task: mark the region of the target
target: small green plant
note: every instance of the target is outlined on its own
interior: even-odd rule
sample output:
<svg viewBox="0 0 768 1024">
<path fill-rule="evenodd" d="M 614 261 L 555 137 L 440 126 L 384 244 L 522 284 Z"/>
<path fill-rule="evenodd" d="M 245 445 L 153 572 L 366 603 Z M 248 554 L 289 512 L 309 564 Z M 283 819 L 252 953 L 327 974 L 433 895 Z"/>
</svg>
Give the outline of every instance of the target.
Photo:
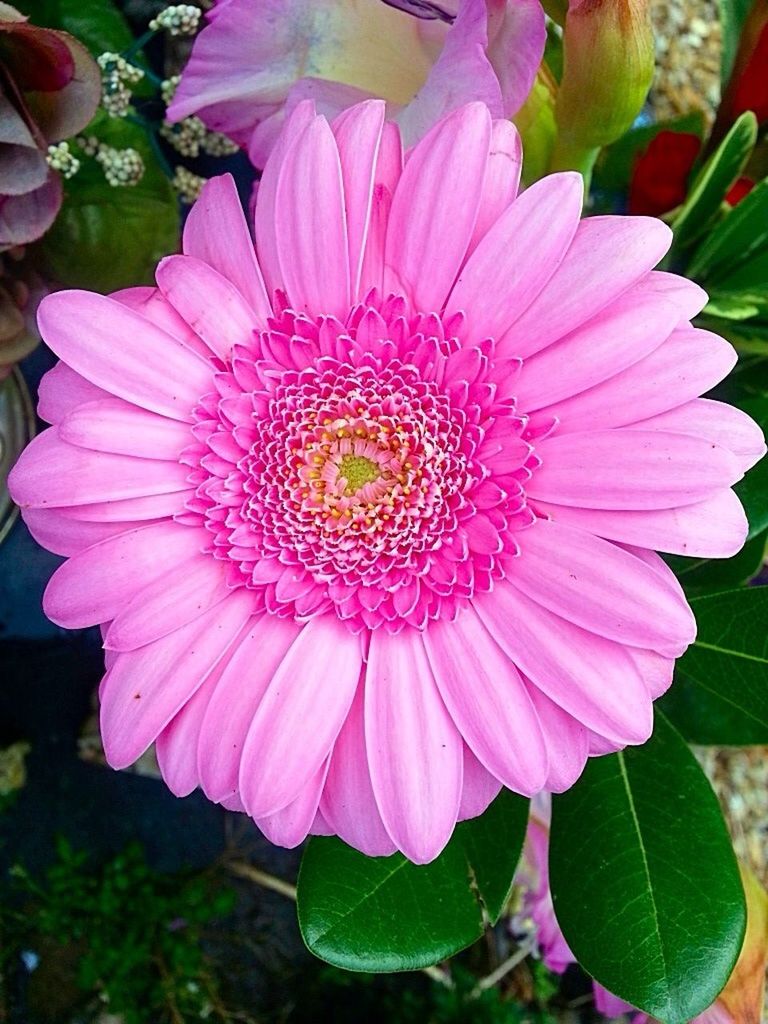
<svg viewBox="0 0 768 1024">
<path fill-rule="evenodd" d="M 13 872 L 17 894 L 28 899 L 30 905 L 3 928 L 6 941 L 11 938 L 17 950 L 42 938 L 60 945 L 79 948 L 76 984 L 95 1011 L 106 1006 L 128 1024 L 184 1024 L 196 1021 L 221 1021 L 230 1019 L 219 1001 L 216 979 L 200 942 L 207 925 L 232 910 L 234 893 L 214 885 L 209 875 L 161 875 L 149 868 L 139 845 L 132 845 L 101 867 L 94 866 L 86 853 L 76 850 L 63 840 L 58 843 L 58 859 L 39 883 L 19 866 Z"/>
</svg>

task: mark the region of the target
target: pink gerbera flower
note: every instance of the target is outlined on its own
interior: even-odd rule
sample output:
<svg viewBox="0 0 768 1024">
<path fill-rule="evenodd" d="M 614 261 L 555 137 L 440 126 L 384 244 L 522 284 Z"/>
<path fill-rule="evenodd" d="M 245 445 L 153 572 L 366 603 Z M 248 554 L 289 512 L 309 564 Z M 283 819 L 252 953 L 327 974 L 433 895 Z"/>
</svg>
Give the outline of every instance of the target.
<svg viewBox="0 0 768 1024">
<path fill-rule="evenodd" d="M 401 851 L 418 863 L 442 851 L 458 820 L 480 814 L 503 785 L 523 794 L 571 786 L 589 756 L 645 741 L 652 730 L 652 701 L 670 684 L 673 662 L 694 638 L 694 620 L 673 574 L 649 548 L 705 557 L 733 555 L 747 534 L 744 513 L 730 487 L 764 451 L 762 436 L 749 417 L 699 396 L 730 371 L 736 356 L 727 342 L 688 323 L 705 302 L 701 288 L 653 268 L 669 245 L 670 229 L 654 219 L 598 217 L 580 222 L 583 182 L 573 173 L 549 176 L 517 196 L 521 151 L 515 128 L 474 102 L 439 122 L 403 160 L 399 133 L 377 100 L 347 110 L 332 125 L 301 103 L 267 166 L 258 194 L 255 253 L 230 178 L 210 181 L 185 226 L 184 253 L 161 262 L 156 289 L 133 289 L 110 296 L 64 291 L 43 300 L 41 333 L 62 360 L 41 386 L 41 414 L 55 425 L 32 443 L 12 475 L 11 490 L 38 540 L 69 558 L 48 585 L 44 604 L 51 619 L 69 628 L 101 623 L 109 667 L 101 688 L 101 722 L 107 759 L 118 769 L 133 762 L 155 739 L 166 782 L 180 796 L 200 785 L 211 799 L 247 811 L 274 842 L 294 846 L 310 832 L 332 832 L 369 855 Z"/>
</svg>

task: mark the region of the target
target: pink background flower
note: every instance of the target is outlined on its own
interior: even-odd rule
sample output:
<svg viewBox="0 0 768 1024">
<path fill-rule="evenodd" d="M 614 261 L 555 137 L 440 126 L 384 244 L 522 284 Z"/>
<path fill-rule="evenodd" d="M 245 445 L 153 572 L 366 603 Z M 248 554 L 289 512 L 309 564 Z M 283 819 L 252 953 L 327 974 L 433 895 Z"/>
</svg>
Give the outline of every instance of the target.
<svg viewBox="0 0 768 1024">
<path fill-rule="evenodd" d="M 381 97 L 388 102 L 389 115 L 399 121 L 407 145 L 419 139 L 439 118 L 471 99 L 485 101 L 494 117 L 510 117 L 527 97 L 542 56 L 546 35 L 543 11 L 538 0 L 456 0 L 438 5 L 447 20 L 423 21 L 375 0 L 220 0 L 207 16 L 209 23 L 197 39 L 168 114 L 175 120 L 197 113 L 211 129 L 222 131 L 247 148 L 253 164 L 262 167 L 282 127 L 284 115 L 304 99 L 314 100 L 320 112 L 330 117 L 367 96 Z"/>
</svg>

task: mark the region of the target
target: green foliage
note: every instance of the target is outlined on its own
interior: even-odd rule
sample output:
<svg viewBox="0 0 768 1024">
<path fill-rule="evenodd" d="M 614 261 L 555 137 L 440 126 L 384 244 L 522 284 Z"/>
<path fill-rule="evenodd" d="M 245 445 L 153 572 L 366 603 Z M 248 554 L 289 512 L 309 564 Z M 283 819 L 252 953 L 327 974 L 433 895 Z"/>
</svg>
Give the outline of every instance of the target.
<svg viewBox="0 0 768 1024">
<path fill-rule="evenodd" d="M 747 917 L 738 869 L 716 797 L 686 743 L 660 714 L 651 740 L 641 747 L 590 760 L 581 779 L 569 792 L 554 797 L 550 849 L 550 879 L 555 910 L 566 939 L 579 963 L 610 991 L 667 1024 L 684 1024 L 711 1004 L 728 980 L 741 948 Z"/>
<path fill-rule="evenodd" d="M 141 849 L 133 845 L 99 869 L 90 863 L 87 855 L 60 841 L 57 861 L 39 884 L 20 868 L 15 870 L 16 887 L 33 901 L 34 914 L 25 913 L 17 925 L 17 942 L 45 935 L 58 944 L 81 948 L 76 982 L 85 994 L 97 994 L 127 1024 L 175 1024 L 179 1021 L 220 1020 L 216 986 L 200 944 L 203 928 L 232 909 L 233 896 L 229 890 L 213 889 L 209 879 L 199 875 L 176 877 L 157 874 L 146 865 Z"/>
<path fill-rule="evenodd" d="M 696 615 L 699 633 L 696 641 L 678 662 L 675 683 L 662 701 L 663 709 L 686 739 L 697 744 L 743 745 L 768 743 L 768 594 L 768 588 L 758 587 L 705 595 L 692 599 L 691 604 Z"/>
<path fill-rule="evenodd" d="M 739 43 L 741 32 L 752 4 L 754 0 L 718 0 L 722 30 L 721 81 L 726 84 L 730 77 Z"/>
<path fill-rule="evenodd" d="M 754 114 L 750 111 L 741 115 L 734 124 L 721 144 L 700 170 L 693 182 L 685 202 L 680 209 L 672 225 L 675 236 L 671 256 L 673 263 L 680 263 L 693 244 L 701 238 L 718 215 L 727 193 L 741 174 L 754 148 L 757 136 L 757 122 Z"/>
<path fill-rule="evenodd" d="M 134 38 L 130 28 L 119 9 L 109 0 L 18 0 L 15 6 L 35 24 L 67 31 L 82 41 L 95 57 L 106 51 L 120 52 L 132 44 Z"/>
<path fill-rule="evenodd" d="M 169 180 L 160 167 L 145 130 L 123 119 L 110 119 L 102 115 L 90 129 L 99 140 L 118 149 L 132 147 L 140 153 L 145 165 L 144 175 L 136 186 L 114 187 L 109 185 L 95 160 L 85 157 L 80 171 L 65 184 L 65 201 L 57 220 L 40 244 L 40 251 L 48 275 L 66 287 L 82 287 L 107 292 L 124 287 L 152 283 L 154 268 L 159 260 L 179 247 L 179 216 L 178 203 Z"/>
<path fill-rule="evenodd" d="M 507 900 L 523 842 L 527 822 L 528 802 L 504 790 L 483 816 L 460 824 L 443 853 L 429 865 L 415 866 L 398 853 L 388 858 L 368 858 L 333 837 L 312 838 L 304 855 L 298 881 L 298 913 L 303 939 L 313 953 L 334 965 L 357 971 L 403 971 L 434 964 L 471 944 L 483 934 L 486 918 L 497 920 Z"/>
<path fill-rule="evenodd" d="M 415 974 L 397 977 L 358 973 L 353 975 L 326 965 L 313 975 L 309 972 L 303 976 L 302 992 L 290 1019 L 297 1024 L 315 1024 L 320 1016 L 333 1020 L 334 1024 L 357 1024 L 361 1021 L 385 1024 L 555 1024 L 556 1017 L 540 1007 L 543 1001 L 537 986 L 535 1004 L 527 1006 L 508 998 L 497 986 L 478 992 L 476 975 L 460 964 L 452 963 L 444 985 Z"/>
</svg>

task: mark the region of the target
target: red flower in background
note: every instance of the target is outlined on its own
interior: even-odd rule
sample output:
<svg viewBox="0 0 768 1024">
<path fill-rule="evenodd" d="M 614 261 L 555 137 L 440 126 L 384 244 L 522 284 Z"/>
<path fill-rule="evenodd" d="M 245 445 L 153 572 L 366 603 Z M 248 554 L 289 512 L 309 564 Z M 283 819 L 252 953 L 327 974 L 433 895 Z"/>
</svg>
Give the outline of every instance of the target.
<svg viewBox="0 0 768 1024">
<path fill-rule="evenodd" d="M 698 135 L 665 130 L 656 135 L 636 160 L 629 190 L 629 212 L 638 215 L 658 216 L 671 210 L 683 202 L 687 194 L 689 177 L 701 147 L 701 141 Z"/>
</svg>

